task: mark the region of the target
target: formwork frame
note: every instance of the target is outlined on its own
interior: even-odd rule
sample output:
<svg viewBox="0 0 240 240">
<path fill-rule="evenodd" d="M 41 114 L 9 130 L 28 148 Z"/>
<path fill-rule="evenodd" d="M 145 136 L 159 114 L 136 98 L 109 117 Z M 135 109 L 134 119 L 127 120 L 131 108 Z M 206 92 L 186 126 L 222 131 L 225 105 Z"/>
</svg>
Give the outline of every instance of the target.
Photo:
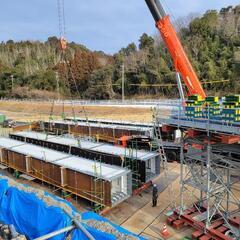
<svg viewBox="0 0 240 240">
<path fill-rule="evenodd" d="M 104 185 L 101 179 L 102 175 L 102 165 L 101 158 L 99 161 L 95 160 L 94 167 L 94 177 L 92 178 L 91 187 L 93 194 L 98 200 L 98 202 L 96 203 L 94 203 L 94 210 L 95 212 L 99 212 L 104 206 L 104 201 L 105 197 L 104 193 L 105 189 L 104 190 Z M 97 166 L 97 162 L 98 164 L 100 166 Z"/>
</svg>

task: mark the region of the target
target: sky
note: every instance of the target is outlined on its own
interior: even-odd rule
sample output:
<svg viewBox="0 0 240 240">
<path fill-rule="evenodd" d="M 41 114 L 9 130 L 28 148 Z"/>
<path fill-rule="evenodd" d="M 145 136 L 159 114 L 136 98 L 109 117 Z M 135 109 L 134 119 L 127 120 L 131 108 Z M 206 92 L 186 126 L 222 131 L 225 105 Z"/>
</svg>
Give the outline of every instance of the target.
<svg viewBox="0 0 240 240">
<path fill-rule="evenodd" d="M 153 35 L 156 31 L 153 19 L 148 9 L 144 0 L 65 0 L 66 32 L 67 40 L 83 44 L 89 49 L 101 51 L 111 54 L 119 51 L 122 47 L 126 47 L 129 43 L 134 42 L 137 44 L 140 36 L 145 32 Z M 0 15 L 0 41 L 6 41 L 10 39 L 15 41 L 26 40 L 37 40 L 44 41 L 50 36 L 59 36 L 57 5 L 57 0 L 5 0 L 1 2 Z M 219 10 L 230 5 L 234 6 L 240 3 L 240 0 L 161 0 L 167 12 L 176 19 L 194 13 L 200 14 L 210 9 L 215 9 Z"/>
</svg>

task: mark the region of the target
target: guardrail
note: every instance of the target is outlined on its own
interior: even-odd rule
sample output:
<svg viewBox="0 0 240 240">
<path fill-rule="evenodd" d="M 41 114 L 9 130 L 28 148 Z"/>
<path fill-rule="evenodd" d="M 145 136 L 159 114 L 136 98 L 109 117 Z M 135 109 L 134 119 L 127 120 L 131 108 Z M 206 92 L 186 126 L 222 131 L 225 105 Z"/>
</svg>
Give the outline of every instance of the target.
<svg viewBox="0 0 240 240">
<path fill-rule="evenodd" d="M 186 115 L 185 107 L 183 105 L 179 100 L 178 104 L 173 104 L 171 105 L 171 110 L 169 114 L 164 115 L 162 111 L 161 111 L 164 106 L 164 104 L 157 105 L 156 110 L 156 116 L 158 120 L 158 123 L 177 126 L 178 127 L 190 127 L 196 129 L 202 129 L 213 132 L 220 132 L 235 135 L 240 135 L 240 122 L 232 121 L 227 121 L 222 117 L 220 112 L 218 119 L 216 119 L 209 114 L 211 107 L 207 107 L 203 108 L 202 113 L 202 117 L 190 117 Z M 224 109 L 221 105 L 220 110 Z M 166 106 L 170 106 L 169 104 L 166 104 Z"/>
<path fill-rule="evenodd" d="M 13 99 L 1 98 L 0 101 L 3 102 L 16 102 L 45 103 L 51 103 L 54 101 L 55 104 L 59 104 L 74 105 L 139 105 L 154 106 L 158 104 L 163 104 L 167 103 L 172 104 L 177 104 L 175 103 L 179 101 L 175 99 L 168 100 L 170 99 L 161 99 L 155 100 L 157 99 L 141 100 L 127 100 L 123 101 L 119 100 L 51 100 L 31 99 Z"/>
</svg>

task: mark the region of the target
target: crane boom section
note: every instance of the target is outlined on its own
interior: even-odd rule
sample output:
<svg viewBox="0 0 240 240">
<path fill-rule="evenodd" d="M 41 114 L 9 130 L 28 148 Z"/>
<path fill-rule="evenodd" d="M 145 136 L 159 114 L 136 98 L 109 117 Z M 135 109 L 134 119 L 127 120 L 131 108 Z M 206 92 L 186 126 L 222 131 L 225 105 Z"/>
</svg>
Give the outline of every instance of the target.
<svg viewBox="0 0 240 240">
<path fill-rule="evenodd" d="M 162 6 L 158 0 L 145 0 L 156 22 L 156 26 L 160 32 L 163 40 L 164 41 L 173 60 L 176 71 L 180 73 L 183 80 L 187 87 L 188 91 L 190 95 L 196 94 L 200 95 L 205 99 L 206 95 L 194 69 L 188 58 L 186 53 L 172 24 L 169 16 L 165 12 Z"/>
<path fill-rule="evenodd" d="M 156 23 L 157 28 L 158 28 L 165 43 L 173 60 L 176 71 L 180 73 L 188 89 L 190 95 L 197 94 L 201 95 L 205 99 L 206 95 L 198 78 L 191 64 L 181 43 L 172 24 L 171 23 L 169 16 L 166 16 L 160 20 Z"/>
</svg>

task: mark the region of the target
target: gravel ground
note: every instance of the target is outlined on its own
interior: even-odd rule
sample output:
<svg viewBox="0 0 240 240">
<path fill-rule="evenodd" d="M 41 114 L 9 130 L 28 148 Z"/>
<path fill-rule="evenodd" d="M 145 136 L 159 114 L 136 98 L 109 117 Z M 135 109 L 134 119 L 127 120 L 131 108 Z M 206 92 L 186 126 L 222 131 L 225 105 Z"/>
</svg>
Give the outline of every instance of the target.
<svg viewBox="0 0 240 240">
<path fill-rule="evenodd" d="M 138 238 L 131 235 L 129 235 L 121 233 L 109 223 L 108 222 L 93 220 L 89 220 L 85 221 L 85 224 L 91 227 L 101 231 L 104 232 L 114 235 L 118 240 L 137 240 Z"/>
</svg>

